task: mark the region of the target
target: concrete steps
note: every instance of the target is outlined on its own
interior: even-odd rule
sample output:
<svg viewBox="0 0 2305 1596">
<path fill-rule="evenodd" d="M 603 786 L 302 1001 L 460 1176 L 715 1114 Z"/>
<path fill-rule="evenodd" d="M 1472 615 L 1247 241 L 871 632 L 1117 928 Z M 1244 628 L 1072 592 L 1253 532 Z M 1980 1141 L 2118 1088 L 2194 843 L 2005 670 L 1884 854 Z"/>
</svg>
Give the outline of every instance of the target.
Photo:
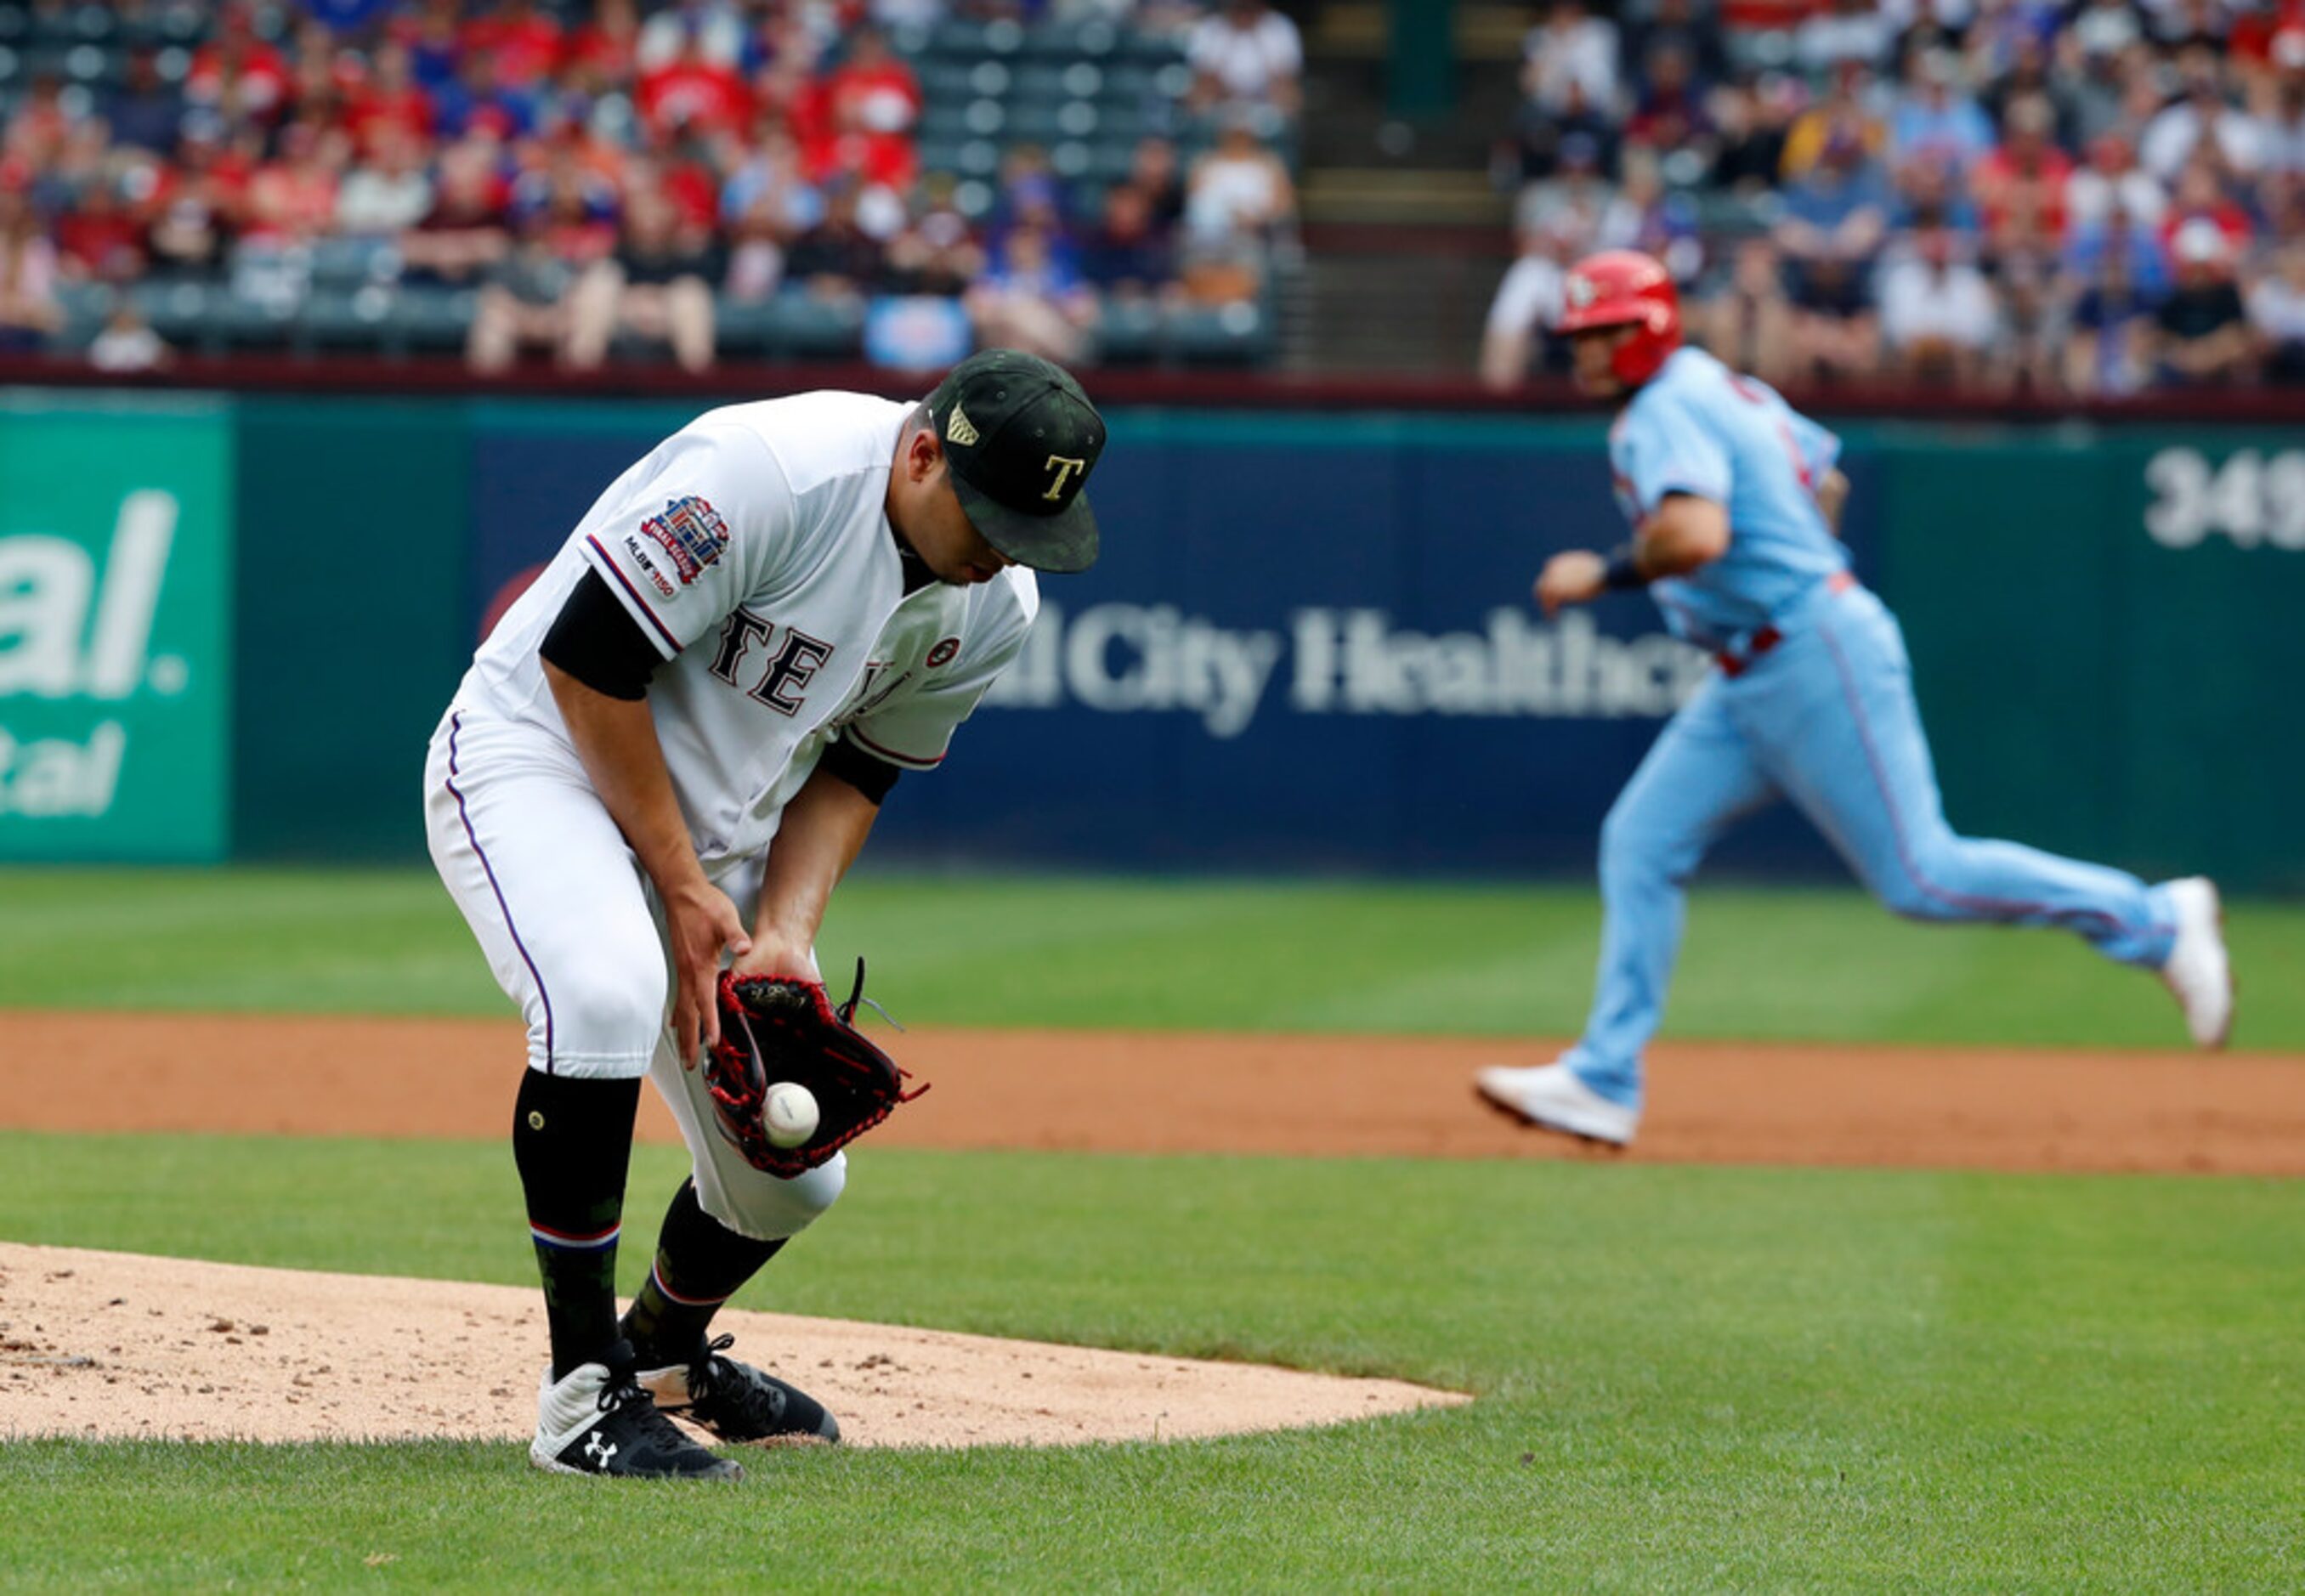
<svg viewBox="0 0 2305 1596">
<path fill-rule="evenodd" d="M 1521 41 L 1542 7 L 1459 0 L 1453 15 L 1458 101 L 1447 115 L 1410 122 L 1392 117 L 1385 104 L 1386 6 L 1380 0 L 1331 0 L 1298 12 L 1310 62 L 1298 197 L 1308 252 L 1304 270 L 1282 284 L 1279 305 L 1283 368 L 1307 373 L 1471 372 L 1476 361 L 1481 325 L 1510 251 L 1511 200 L 1491 181 L 1490 152 L 1509 130 L 1518 100 L 1518 69 Z"/>
<path fill-rule="evenodd" d="M 1367 247 L 1351 251 L 1313 250 L 1302 282 L 1303 302 L 1295 319 L 1285 318 L 1284 367 L 1309 372 L 1355 373 L 1399 371 L 1471 373 L 1475 367 L 1483 321 L 1507 261 L 1501 253 L 1384 251 L 1373 238 Z"/>
</svg>

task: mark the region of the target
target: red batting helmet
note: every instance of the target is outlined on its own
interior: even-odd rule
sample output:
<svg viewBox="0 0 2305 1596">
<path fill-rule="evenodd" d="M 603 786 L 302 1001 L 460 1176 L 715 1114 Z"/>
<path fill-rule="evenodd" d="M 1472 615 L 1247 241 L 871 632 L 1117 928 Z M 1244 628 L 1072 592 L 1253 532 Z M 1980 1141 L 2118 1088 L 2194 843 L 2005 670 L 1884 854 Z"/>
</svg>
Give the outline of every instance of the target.
<svg viewBox="0 0 2305 1596">
<path fill-rule="evenodd" d="M 1641 331 L 1620 344 L 1613 352 L 1612 369 L 1619 380 L 1631 387 L 1648 381 L 1683 339 L 1678 298 L 1671 275 L 1659 261 L 1642 252 L 1620 250 L 1598 252 L 1578 262 L 1566 277 L 1563 309 L 1555 327 L 1562 334 L 1620 326 L 1637 326 Z"/>
</svg>

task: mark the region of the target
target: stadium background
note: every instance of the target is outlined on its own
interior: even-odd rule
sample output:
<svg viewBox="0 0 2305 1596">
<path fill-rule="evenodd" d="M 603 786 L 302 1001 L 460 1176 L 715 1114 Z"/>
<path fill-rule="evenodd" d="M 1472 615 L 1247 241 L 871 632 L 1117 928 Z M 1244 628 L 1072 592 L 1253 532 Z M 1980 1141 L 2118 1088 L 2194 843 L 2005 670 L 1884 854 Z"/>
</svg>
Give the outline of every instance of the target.
<svg viewBox="0 0 2305 1596">
<path fill-rule="evenodd" d="M 880 0 L 868 4 L 86 5 L 0 3 L 0 1236 L 17 1241 L 516 1284 L 531 1279 L 493 1116 L 421 1133 L 277 1134 L 347 1070 L 411 1068 L 378 1014 L 501 1016 L 503 1006 L 420 856 L 420 751 L 489 615 L 633 454 L 708 404 L 830 386 L 914 395 L 975 341 L 1029 343 L 1075 362 L 1113 424 L 1095 488 L 1109 557 L 1060 582 L 1026 658 L 934 776 L 905 782 L 827 933 L 934 1048 L 1049 1027 L 1083 1103 L 1138 1126 L 1189 1118 L 1212 1030 L 1334 1041 L 1333 1074 L 1235 1072 L 1241 1140 L 1171 1141 L 1136 1160 L 1019 1125 L 868 1150 L 873 1184 L 745 1295 L 751 1304 L 1425 1380 L 1477 1393 L 1459 1413 L 1246 1442 L 770 1466 L 789 1583 L 2131 1587 L 2295 1583 L 2301 997 L 2295 618 L 2305 602 L 2305 13 L 2285 0 L 1191 4 L 1182 0 Z M 1548 624 L 1525 601 L 1548 552 L 1616 540 L 1602 439 L 1541 329 L 1567 259 L 1603 242 L 1655 249 L 1681 277 L 1695 331 L 1844 432 L 1858 568 L 1902 616 L 1953 822 L 2157 873 L 2209 870 L 2233 892 L 2245 1057 L 2181 1061 L 2162 996 L 2056 938 L 1896 925 L 1788 815 L 1751 827 L 1700 889 L 1661 1078 L 1657 1147 L 1689 1148 L 1670 1104 L 1753 1089 L 1693 1158 L 1880 1170 L 1556 1164 L 1531 1142 L 1452 1142 L 1471 1057 L 1400 1039 L 1470 1032 L 1532 1062 L 1578 1022 L 1594 951 L 1590 861 L 1600 815 L 1698 665 L 1630 599 Z M 535 1541 L 509 1447 L 175 1447 L 60 1440 L 0 1445 L 14 1578 L 339 1583 L 357 1576 L 618 1583 L 630 1570 Z M 625 1504 L 602 1510 L 624 1542 L 707 1583 L 759 1575 L 758 1528 L 743 1501 L 677 1526 Z M 1391 1057 L 1433 1139 L 1386 1138 L 1347 1045 Z M 195 1012 L 248 1028 L 213 1057 L 115 1022 Z M 265 1039 L 288 1013 L 344 1016 L 325 1060 Z M 1099 1060 L 1110 1031 L 1154 1032 L 1174 1074 Z M 1348 1120 L 1383 1162 L 1300 1155 Z"/>
</svg>

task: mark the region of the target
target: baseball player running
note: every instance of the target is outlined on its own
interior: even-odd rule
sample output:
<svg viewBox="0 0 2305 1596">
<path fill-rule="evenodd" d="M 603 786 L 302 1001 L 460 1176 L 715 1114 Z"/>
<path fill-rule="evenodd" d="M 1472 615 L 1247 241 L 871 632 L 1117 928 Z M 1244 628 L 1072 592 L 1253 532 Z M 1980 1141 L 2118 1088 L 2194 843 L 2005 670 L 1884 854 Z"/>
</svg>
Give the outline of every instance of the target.
<svg viewBox="0 0 2305 1596">
<path fill-rule="evenodd" d="M 1791 410 L 1773 390 L 1681 344 L 1676 293 L 1664 267 L 1641 253 L 1612 250 L 1582 261 L 1568 277 L 1561 329 L 1570 335 L 1579 385 L 1622 404 L 1609 437 L 1616 492 L 1635 531 L 1618 553 L 1563 552 L 1544 566 L 1535 594 L 1547 614 L 1619 590 L 1647 589 L 1677 634 L 1716 653 L 1718 668 L 1665 727 L 1605 819 L 1599 851 L 1604 921 L 1595 1000 L 1581 1040 L 1554 1064 L 1482 1069 L 1476 1088 L 1487 1101 L 1531 1125 L 1622 1146 L 1633 1138 L 1643 1106 L 1642 1054 L 1660 1020 L 1682 931 L 1683 887 L 1713 842 L 1732 822 L 1782 797 L 1792 800 L 1892 911 L 1915 919 L 2059 926 L 2080 935 L 2110 959 L 2157 971 L 2174 994 L 2198 1045 L 2221 1046 L 2231 1024 L 2233 995 L 2216 887 L 2199 877 L 2149 886 L 2129 874 L 2007 843 L 1960 837 L 1945 823 L 1898 623 L 1878 598 L 1854 581 L 1834 529 L 1848 489 L 1834 435 Z"/>
<path fill-rule="evenodd" d="M 710 411 L 655 448 L 604 491 L 548 567 L 482 643 L 430 747 L 425 811 L 432 859 L 527 1024 L 528 1062 L 515 1103 L 513 1146 L 543 1282 L 551 1349 L 531 1457 L 542 1469 L 590 1474 L 736 1478 L 739 1466 L 696 1444 L 664 1416 L 675 1411 L 731 1443 L 838 1434 L 821 1405 L 706 1340 L 718 1307 L 841 1193 L 845 1156 L 784 1179 L 748 1163 L 719 1128 L 698 1057 L 720 1033 L 714 990 L 726 956 L 736 975 L 820 980 L 812 947 L 826 905 L 900 773 L 937 766 L 955 729 L 1021 647 L 1038 605 L 1033 570 L 1078 572 L 1096 558 L 1098 531 L 1084 490 L 1106 438 L 1102 421 L 1073 378 L 1040 358 L 993 350 L 964 361 L 923 404 L 828 391 Z M 620 1320 L 612 1283 L 634 1124 L 643 1073 L 669 1103 L 693 1160 L 665 1217 L 649 1279 Z"/>
</svg>

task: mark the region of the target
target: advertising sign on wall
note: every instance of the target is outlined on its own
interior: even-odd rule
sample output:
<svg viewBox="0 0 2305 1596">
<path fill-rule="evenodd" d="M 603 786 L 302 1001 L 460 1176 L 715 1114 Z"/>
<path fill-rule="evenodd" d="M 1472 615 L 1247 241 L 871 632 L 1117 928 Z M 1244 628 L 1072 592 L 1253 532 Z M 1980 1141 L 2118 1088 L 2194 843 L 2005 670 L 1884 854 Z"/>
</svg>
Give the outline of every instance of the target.
<svg viewBox="0 0 2305 1596">
<path fill-rule="evenodd" d="M 0 858 L 206 860 L 221 857 L 227 845 L 230 421 L 224 410 L 181 405 L 155 409 L 68 405 L 50 395 L 21 395 L 0 407 Z"/>
</svg>

